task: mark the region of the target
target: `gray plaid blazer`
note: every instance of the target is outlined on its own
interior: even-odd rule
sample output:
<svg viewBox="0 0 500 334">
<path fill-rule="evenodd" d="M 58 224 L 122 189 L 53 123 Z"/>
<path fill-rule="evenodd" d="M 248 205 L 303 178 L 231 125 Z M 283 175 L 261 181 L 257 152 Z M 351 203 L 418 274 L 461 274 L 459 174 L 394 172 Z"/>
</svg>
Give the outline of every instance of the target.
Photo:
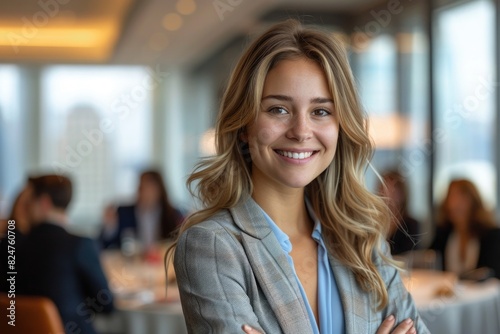
<svg viewBox="0 0 500 334">
<path fill-rule="evenodd" d="M 180 237 L 174 259 L 174 266 L 179 287 L 183 311 L 189 333 L 243 333 L 241 326 L 247 324 L 267 334 L 283 333 L 312 334 L 312 329 L 306 308 L 296 281 L 295 274 L 260 209 L 250 197 L 232 209 L 221 211 L 209 219 L 186 230 Z M 331 255 L 330 260 L 343 305 L 346 334 L 356 333 L 362 334 L 375 333 L 382 322 L 388 315 L 393 314 L 399 322 L 409 317 L 415 321 L 418 333 L 429 333 L 421 319 L 410 295 L 405 288 L 396 269 L 382 262 L 381 258 L 376 258 L 376 264 L 387 286 L 390 300 L 388 306 L 380 311 L 375 311 L 376 303 L 371 295 L 363 291 L 356 282 L 354 274 Z"/>
</svg>

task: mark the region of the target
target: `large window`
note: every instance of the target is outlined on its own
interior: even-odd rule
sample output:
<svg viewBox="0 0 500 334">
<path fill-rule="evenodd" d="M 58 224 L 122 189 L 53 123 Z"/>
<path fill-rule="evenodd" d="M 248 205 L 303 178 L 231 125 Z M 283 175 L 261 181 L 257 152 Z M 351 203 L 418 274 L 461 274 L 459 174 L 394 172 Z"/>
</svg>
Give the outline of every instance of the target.
<svg viewBox="0 0 500 334">
<path fill-rule="evenodd" d="M 423 3 L 417 3 L 410 6 L 405 6 L 402 12 L 392 17 L 389 24 L 377 34 L 373 34 L 363 45 L 365 47 L 355 49 L 354 72 L 359 83 L 362 102 L 368 113 L 370 124 L 370 133 L 377 148 L 371 163 L 379 173 L 389 170 L 396 170 L 406 179 L 409 192 L 409 213 L 423 223 L 428 223 L 431 212 L 429 206 L 429 163 L 432 155 L 429 137 L 429 113 L 428 102 L 429 98 L 428 83 L 429 79 L 428 70 L 429 61 L 427 33 L 425 25 L 426 10 Z M 375 191 L 380 181 L 376 175 L 368 170 L 367 177 L 368 186 Z M 373 23 L 374 17 L 367 17 L 361 24 L 367 20 Z M 428 229 L 422 225 L 422 231 Z"/>
<path fill-rule="evenodd" d="M 22 167 L 24 163 L 22 154 L 23 150 L 23 134 L 21 125 L 22 117 L 20 112 L 19 97 L 20 91 L 19 72 L 16 66 L 10 65 L 2 65 L 0 68 L 0 166 L 0 217 L 6 215 L 10 209 L 13 195 L 18 191 L 19 184 L 23 177 Z"/>
<path fill-rule="evenodd" d="M 443 196 L 449 181 L 454 178 L 469 178 L 479 187 L 486 203 L 492 208 L 495 204 L 495 136 L 495 92 L 496 88 L 494 46 L 495 48 L 495 10 L 493 2 L 488 0 L 476 0 L 457 6 L 442 9 L 436 12 L 435 18 L 436 34 L 435 84 L 436 90 L 435 129 L 436 137 L 434 198 L 439 202 Z"/>
<path fill-rule="evenodd" d="M 431 184 L 429 165 L 432 157 L 432 149 L 430 137 L 429 86 L 429 62 L 430 64 L 428 34 L 426 24 L 426 10 L 425 3 L 421 2 L 401 14 L 401 27 L 396 36 L 398 41 L 399 59 L 398 73 L 399 101 L 400 116 L 403 121 L 402 127 L 404 135 L 404 144 L 398 159 L 398 167 L 400 172 L 407 180 L 409 192 L 409 212 L 423 223 L 422 230 L 424 243 L 428 237 L 425 233 L 430 230 L 429 225 L 431 221 L 432 211 L 429 200 Z"/>
<path fill-rule="evenodd" d="M 356 69 L 356 76 L 359 83 L 360 95 L 363 105 L 369 116 L 369 124 L 370 134 L 376 146 L 376 151 L 372 161 L 373 166 L 380 172 L 397 168 L 398 164 L 397 157 L 403 143 L 403 130 L 397 104 L 398 97 L 397 82 L 397 74 L 398 52 L 395 37 L 388 34 L 384 34 L 375 37 L 367 43 L 365 48 L 359 50 Z M 378 185 L 379 181 L 375 174 L 369 171 L 367 175 L 368 186 L 375 191 Z"/>
<path fill-rule="evenodd" d="M 138 172 L 151 160 L 152 142 L 151 130 L 152 104 L 152 91 L 157 84 L 144 67 L 102 67 L 80 66 L 56 66 L 47 68 L 42 72 L 41 79 L 42 95 L 41 160 L 40 164 L 44 169 L 69 174 L 75 182 L 76 190 L 71 209 L 72 221 L 86 229 L 98 224 L 103 206 L 118 196 L 125 197 L 134 195 Z"/>
</svg>

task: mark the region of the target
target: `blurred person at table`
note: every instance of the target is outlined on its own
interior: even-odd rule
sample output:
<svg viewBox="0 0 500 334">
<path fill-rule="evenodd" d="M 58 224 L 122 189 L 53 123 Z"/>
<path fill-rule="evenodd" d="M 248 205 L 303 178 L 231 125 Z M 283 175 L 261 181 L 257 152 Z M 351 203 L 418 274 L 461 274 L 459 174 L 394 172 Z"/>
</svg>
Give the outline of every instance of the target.
<svg viewBox="0 0 500 334">
<path fill-rule="evenodd" d="M 143 172 L 140 176 L 136 200 L 134 204 L 129 205 L 119 206 L 115 209 L 113 206 L 109 206 L 105 209 L 104 216 L 104 226 L 100 237 L 103 248 L 121 248 L 123 239 L 127 237 L 135 237 L 145 251 L 154 246 L 158 241 L 171 238 L 173 233 L 179 226 L 182 222 L 184 218 L 181 212 L 171 205 L 161 174 L 154 170 L 148 170 Z"/>
<path fill-rule="evenodd" d="M 27 234 L 31 226 L 29 214 L 29 205 L 31 200 L 32 194 L 32 186 L 28 180 L 15 199 L 8 217 L 0 222 L 0 235 L 2 236 L 7 235 L 8 221 L 15 221 L 15 227 L 14 231 L 20 237 Z"/>
<path fill-rule="evenodd" d="M 23 238 L 25 238 L 31 227 L 30 214 L 30 210 L 29 206 L 31 202 L 33 193 L 32 186 L 29 181 L 28 181 L 15 199 L 8 218 L 0 221 L 0 227 L 2 232 L 0 234 L 0 255 L 3 268 L 8 268 L 9 261 L 15 260 L 15 250 L 17 246 L 16 243 L 21 242 Z M 2 270 L 0 273 L 0 286 L 5 283 L 8 277 L 7 270 Z M 3 291 L 6 288 L 2 288 Z"/>
<path fill-rule="evenodd" d="M 91 323 L 97 312 L 107 313 L 113 310 L 113 297 L 109 289 L 108 284 L 100 263 L 97 244 L 91 239 L 74 235 L 67 232 L 68 217 L 66 211 L 72 197 L 72 184 L 69 178 L 61 175 L 43 175 L 31 178 L 29 182 L 32 188 L 32 198 L 29 206 L 30 218 L 32 225 L 30 232 L 22 240 L 16 240 L 16 256 L 15 271 L 17 272 L 15 285 L 16 289 L 16 295 L 31 295 L 48 297 L 54 302 L 61 316 L 66 333 L 96 333 Z M 7 287 L 2 280 L 2 291 L 7 291 Z M 7 268 L 0 268 L 4 273 Z"/>
<path fill-rule="evenodd" d="M 439 252 L 442 257 L 444 270 L 460 274 L 481 267 L 486 267 L 494 270 L 496 278 L 500 278 L 500 230 L 495 223 L 492 212 L 488 211 L 483 204 L 479 191 L 471 181 L 464 179 L 456 179 L 450 183 L 447 194 L 439 209 L 437 226 L 431 248 Z"/>
<path fill-rule="evenodd" d="M 365 114 L 358 99 L 344 45 L 330 33 L 303 26 L 297 21 L 290 20 L 273 26 L 250 45 L 236 65 L 221 103 L 216 132 L 217 154 L 203 161 L 187 181 L 197 184 L 198 195 L 205 207 L 189 217 L 183 225 L 174 252 L 174 265 L 187 327 L 189 333 L 367 333 L 428 333 L 409 294 L 404 287 L 384 238 L 390 214 L 384 202 L 365 188 L 363 175 L 372 150 Z"/>
<path fill-rule="evenodd" d="M 391 255 L 397 255 L 415 249 L 418 241 L 419 225 L 418 221 L 411 217 L 408 212 L 408 189 L 404 178 L 398 171 L 393 170 L 385 172 L 382 176 L 382 183 L 380 184 L 378 193 L 383 197 L 391 211 L 392 215 L 391 223 L 387 237 L 391 250 Z"/>
</svg>

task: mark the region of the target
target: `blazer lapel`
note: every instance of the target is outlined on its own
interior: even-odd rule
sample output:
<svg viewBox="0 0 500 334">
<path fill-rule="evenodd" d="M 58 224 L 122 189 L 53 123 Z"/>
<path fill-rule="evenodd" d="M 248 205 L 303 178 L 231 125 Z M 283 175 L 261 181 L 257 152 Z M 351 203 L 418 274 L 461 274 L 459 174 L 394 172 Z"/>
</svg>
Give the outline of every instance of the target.
<svg viewBox="0 0 500 334">
<path fill-rule="evenodd" d="M 340 295 L 344 313 L 345 330 L 345 334 L 366 333 L 370 332 L 370 315 L 369 308 L 371 307 L 369 298 L 367 293 L 361 290 L 355 279 L 354 275 L 349 269 L 333 256 L 329 253 L 329 258 Z"/>
<path fill-rule="evenodd" d="M 255 276 L 275 315 L 284 333 L 313 333 L 310 321 L 304 321 L 304 319 L 310 320 L 296 280 L 295 275 L 279 243 L 275 237 L 260 209 L 260 207 L 250 198 L 230 210 L 236 225 L 243 231 L 242 238 L 242 243 L 245 248 Z"/>
</svg>

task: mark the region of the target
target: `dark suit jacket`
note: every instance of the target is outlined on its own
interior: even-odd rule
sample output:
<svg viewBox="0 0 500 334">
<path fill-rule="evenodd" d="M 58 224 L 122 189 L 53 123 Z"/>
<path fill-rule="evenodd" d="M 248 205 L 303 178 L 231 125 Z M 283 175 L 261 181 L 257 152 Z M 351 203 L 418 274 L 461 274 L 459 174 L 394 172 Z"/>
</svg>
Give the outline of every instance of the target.
<svg viewBox="0 0 500 334">
<path fill-rule="evenodd" d="M 69 234 L 63 227 L 48 223 L 43 223 L 34 227 L 25 238 L 16 240 L 16 294 L 45 296 L 53 300 L 60 313 L 66 333 L 95 333 L 91 323 L 97 312 L 110 312 L 113 308 L 113 298 L 110 291 L 98 257 L 98 250 L 96 244 L 90 239 Z M 2 291 L 8 291 L 8 287 L 4 285 L 5 281 L 2 277 Z M 8 257 L 3 250 L 7 248 L 2 245 L 2 258 Z M 7 272 L 7 268 L 0 268 L 3 274 Z M 1 261 L 3 267 L 5 266 L 5 261 Z"/>
<path fill-rule="evenodd" d="M 137 232 L 138 220 L 136 214 L 136 205 L 132 205 L 128 206 L 118 206 L 117 211 L 118 227 L 116 231 L 112 236 L 106 236 L 102 233 L 100 237 L 101 244 L 103 248 L 120 248 L 121 244 L 121 236 L 123 232 L 127 229 L 132 229 L 137 236 Z M 173 226 L 169 226 L 164 223 L 159 223 L 160 229 L 158 232 L 162 239 L 166 239 L 170 237 L 172 232 L 176 229 L 178 224 L 182 221 L 182 214 L 177 210 L 175 210 L 177 216 L 172 219 L 178 223 Z"/>
<path fill-rule="evenodd" d="M 414 219 L 408 216 L 404 216 L 400 223 L 401 225 L 389 239 L 388 241 L 391 248 L 391 254 L 395 255 L 399 254 L 416 249 L 419 238 L 419 223 Z"/>
<path fill-rule="evenodd" d="M 480 249 L 479 256 L 476 268 L 485 267 L 493 269 L 496 277 L 500 279 L 500 228 L 494 228 L 483 233 L 482 234 L 479 239 L 480 245 Z M 447 228 L 438 227 L 436 230 L 435 236 L 430 248 L 440 252 L 443 263 L 443 269 L 446 270 L 447 268 L 445 253 L 448 240 L 452 232 L 452 227 L 445 227 Z"/>
</svg>

